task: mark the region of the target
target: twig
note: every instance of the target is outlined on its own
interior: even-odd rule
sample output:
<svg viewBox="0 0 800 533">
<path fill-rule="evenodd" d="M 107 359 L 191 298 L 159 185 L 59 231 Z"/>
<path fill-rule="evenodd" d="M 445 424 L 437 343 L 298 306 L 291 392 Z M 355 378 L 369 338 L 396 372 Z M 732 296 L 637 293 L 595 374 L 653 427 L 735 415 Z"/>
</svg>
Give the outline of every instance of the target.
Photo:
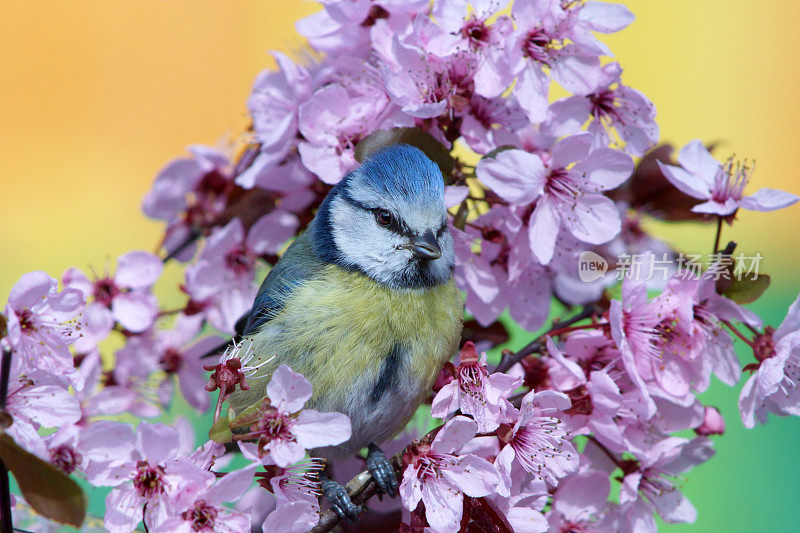
<svg viewBox="0 0 800 533">
<path fill-rule="evenodd" d="M 1 459 L 0 462 L 0 514 L 0 530 L 3 533 L 13 533 L 13 525 L 11 511 L 11 498 L 9 477 L 9 473 Z M 2 361 L 0 361 L 0 412 L 5 412 L 7 401 L 10 373 L 11 358 L 12 354 L 10 349 L 6 347 L 2 352 Z"/>
<path fill-rule="evenodd" d="M 595 306 L 590 304 L 585 306 L 581 312 L 574 316 L 564 321 L 554 321 L 550 330 L 538 337 L 520 350 L 515 353 L 508 351 L 504 351 L 500 362 L 493 372 L 505 372 L 522 359 L 534 353 L 540 353 L 545 347 L 546 341 L 546 337 L 558 333 L 566 333 L 569 327 L 582 320 L 592 317 L 596 312 Z"/>
<path fill-rule="evenodd" d="M 195 229 L 194 228 L 191 232 L 183 242 L 170 252 L 161 260 L 165 264 L 185 250 L 201 236 L 201 232 Z"/>
<path fill-rule="evenodd" d="M 753 340 L 750 339 L 744 335 L 732 324 L 728 321 L 724 319 L 719 320 L 732 332 L 744 342 L 752 348 L 754 348 L 755 344 Z"/>
<path fill-rule="evenodd" d="M 362 471 L 345 484 L 345 488 L 350 496 L 353 503 L 357 506 L 361 506 L 368 500 L 377 493 L 377 487 L 371 475 L 368 471 Z M 326 533 L 332 530 L 340 521 L 339 517 L 332 509 L 327 509 L 320 514 L 320 519 L 317 525 L 307 533 Z M 402 457 L 405 449 L 393 455 L 390 461 L 394 468 L 395 473 L 399 480 L 402 475 Z M 428 432 L 421 440 L 424 442 L 431 442 L 435 436 L 444 425 L 440 425 Z"/>
<path fill-rule="evenodd" d="M 715 240 L 713 252 L 711 253 L 716 254 L 719 250 L 722 229 L 723 217 L 719 215 L 717 217 L 717 223 Z"/>
</svg>

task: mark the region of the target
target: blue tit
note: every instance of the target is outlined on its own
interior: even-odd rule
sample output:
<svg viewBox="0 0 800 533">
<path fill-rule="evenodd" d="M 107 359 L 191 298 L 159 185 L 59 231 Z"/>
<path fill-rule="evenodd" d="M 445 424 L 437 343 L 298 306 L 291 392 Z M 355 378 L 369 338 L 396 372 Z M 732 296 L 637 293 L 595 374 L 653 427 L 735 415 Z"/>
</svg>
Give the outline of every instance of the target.
<svg viewBox="0 0 800 533">
<path fill-rule="evenodd" d="M 393 145 L 374 154 L 330 191 L 309 226 L 290 246 L 263 282 L 250 312 L 239 320 L 240 336 L 250 341 L 259 362 L 270 360 L 247 391 L 238 391 L 230 397 L 231 416 L 260 401 L 274 369 L 282 363 L 303 374 L 313 384 L 313 396 L 307 407 L 322 411 L 337 411 L 349 416 L 352 426 L 352 437 L 339 446 L 311 451 L 315 455 L 329 459 L 354 454 L 368 447 L 367 464 L 380 490 L 394 495 L 398 485 L 393 471 L 377 445 L 400 432 L 429 393 L 441 367 L 457 350 L 462 326 L 463 303 L 453 279 L 454 247 L 448 226 L 441 169 L 418 149 L 407 145 Z M 356 510 L 342 486 L 325 478 L 322 488 L 339 514 L 352 516 Z"/>
</svg>

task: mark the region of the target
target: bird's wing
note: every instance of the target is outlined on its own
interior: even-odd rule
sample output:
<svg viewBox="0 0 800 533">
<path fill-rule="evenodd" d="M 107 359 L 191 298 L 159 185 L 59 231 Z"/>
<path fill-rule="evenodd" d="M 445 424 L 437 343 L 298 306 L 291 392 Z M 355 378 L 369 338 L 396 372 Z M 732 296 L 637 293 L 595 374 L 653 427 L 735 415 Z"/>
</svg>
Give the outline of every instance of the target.
<svg viewBox="0 0 800 533">
<path fill-rule="evenodd" d="M 272 269 L 262 283 L 257 294 L 251 309 L 237 321 L 235 328 L 238 338 L 254 332 L 273 317 L 282 307 L 287 297 L 299 286 L 322 270 L 325 264 L 317 255 L 312 248 L 308 230 L 292 243 L 278 262 Z"/>
</svg>

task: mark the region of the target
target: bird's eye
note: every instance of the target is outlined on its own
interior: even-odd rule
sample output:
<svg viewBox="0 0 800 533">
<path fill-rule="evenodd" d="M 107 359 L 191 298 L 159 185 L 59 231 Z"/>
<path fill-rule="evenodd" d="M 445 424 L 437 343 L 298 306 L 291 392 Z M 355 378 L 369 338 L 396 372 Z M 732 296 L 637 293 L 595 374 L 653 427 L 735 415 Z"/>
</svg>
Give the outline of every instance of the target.
<svg viewBox="0 0 800 533">
<path fill-rule="evenodd" d="M 389 211 L 381 209 L 376 211 L 375 214 L 376 220 L 378 224 L 385 227 L 390 225 L 392 221 L 392 215 Z"/>
</svg>

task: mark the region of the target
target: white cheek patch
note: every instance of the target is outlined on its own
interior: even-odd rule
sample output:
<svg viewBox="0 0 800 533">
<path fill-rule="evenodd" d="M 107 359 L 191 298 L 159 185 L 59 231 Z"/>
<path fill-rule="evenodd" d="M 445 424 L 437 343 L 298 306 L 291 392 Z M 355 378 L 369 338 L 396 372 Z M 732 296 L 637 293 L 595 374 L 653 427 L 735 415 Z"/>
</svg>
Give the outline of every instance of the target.
<svg viewBox="0 0 800 533">
<path fill-rule="evenodd" d="M 375 280 L 390 282 L 394 274 L 403 270 L 410 260 L 411 251 L 398 249 L 407 242 L 406 238 L 378 225 L 372 213 L 352 205 L 340 198 L 335 198 L 332 203 L 330 213 L 333 238 L 339 252 L 347 263 L 355 265 Z"/>
</svg>

